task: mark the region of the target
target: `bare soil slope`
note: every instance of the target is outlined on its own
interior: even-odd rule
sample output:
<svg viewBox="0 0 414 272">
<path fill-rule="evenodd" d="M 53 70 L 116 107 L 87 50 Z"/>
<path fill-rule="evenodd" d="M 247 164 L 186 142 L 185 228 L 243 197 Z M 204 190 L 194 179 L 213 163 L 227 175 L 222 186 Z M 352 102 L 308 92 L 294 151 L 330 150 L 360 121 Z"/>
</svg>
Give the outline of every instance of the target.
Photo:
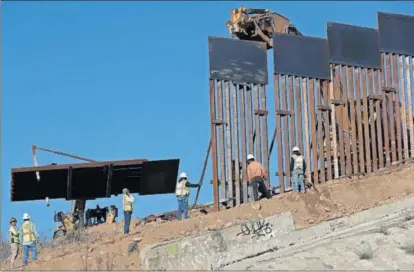
<svg viewBox="0 0 414 272">
<path fill-rule="evenodd" d="M 206 231 L 230 226 L 246 219 L 271 216 L 282 212 L 291 211 L 297 228 L 304 228 L 322 221 L 332 219 L 364 210 L 409 196 L 414 195 L 414 166 L 410 165 L 390 173 L 383 173 L 363 179 L 351 181 L 344 180 L 318 186 L 317 191 L 311 189 L 305 194 L 288 193 L 252 204 L 247 204 L 217 213 L 211 212 L 207 215 L 199 213 L 192 213 L 190 219 L 183 221 L 161 221 L 145 223 L 137 219 L 132 222 L 132 235 L 126 238 L 122 237 L 122 222 L 114 224 L 105 224 L 88 230 L 88 235 L 77 233 L 78 237 L 74 237 L 78 242 L 65 245 L 58 245 L 53 248 L 45 248 L 40 250 L 38 263 L 30 265 L 24 268 L 28 270 L 85 269 L 110 269 L 135 270 L 141 269 L 140 262 L 139 250 L 147 245 L 175 239 L 185 236 L 196 235 Z M 139 240 L 138 250 L 132 251 L 131 244 L 135 240 Z"/>
</svg>

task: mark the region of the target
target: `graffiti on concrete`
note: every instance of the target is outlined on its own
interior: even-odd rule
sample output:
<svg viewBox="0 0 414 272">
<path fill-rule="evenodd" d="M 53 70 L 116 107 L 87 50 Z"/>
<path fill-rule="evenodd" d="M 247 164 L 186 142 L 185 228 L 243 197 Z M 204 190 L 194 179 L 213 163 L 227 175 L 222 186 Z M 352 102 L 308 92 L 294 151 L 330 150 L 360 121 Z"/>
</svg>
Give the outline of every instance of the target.
<svg viewBox="0 0 414 272">
<path fill-rule="evenodd" d="M 272 225 L 264 220 L 256 220 L 258 221 L 250 222 L 250 227 L 247 223 L 241 225 L 241 229 L 240 233 L 237 234 L 238 237 L 240 235 L 245 236 L 252 236 L 252 237 L 257 239 L 261 237 L 263 237 L 272 233 Z"/>
</svg>

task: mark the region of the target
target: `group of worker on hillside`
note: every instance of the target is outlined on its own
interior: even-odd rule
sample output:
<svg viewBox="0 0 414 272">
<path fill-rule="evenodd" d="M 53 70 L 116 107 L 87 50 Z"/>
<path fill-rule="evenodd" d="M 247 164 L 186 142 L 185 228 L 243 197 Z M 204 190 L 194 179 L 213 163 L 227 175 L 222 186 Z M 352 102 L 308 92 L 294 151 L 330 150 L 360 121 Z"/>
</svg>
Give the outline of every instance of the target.
<svg viewBox="0 0 414 272">
<path fill-rule="evenodd" d="M 12 217 L 10 223 L 9 234 L 12 254 L 11 257 L 11 264 L 14 266 L 19 253 L 20 244 L 22 243 L 23 247 L 23 263 L 25 266 L 28 262 L 29 252 L 31 250 L 33 262 L 37 260 L 37 242 L 39 237 L 34 224 L 30 220 L 30 216 L 25 212 L 23 218 L 24 222 L 19 230 L 17 226 L 17 222 L 16 218 Z M 250 154 L 247 157 L 247 173 L 248 185 L 250 189 L 250 195 L 256 201 L 265 197 L 269 199 L 273 197 L 264 183 L 268 176 L 267 171 L 260 162 L 256 161 L 254 155 Z M 294 192 L 305 193 L 305 177 L 306 164 L 303 156 L 298 147 L 293 147 L 290 162 L 291 178 L 292 188 Z M 196 188 L 201 186 L 201 181 L 197 184 L 189 183 L 187 173 L 180 173 L 179 179 L 176 185 L 176 195 L 178 203 L 178 220 L 188 219 L 188 203 L 190 192 L 190 188 Z M 130 231 L 130 226 L 135 199 L 128 189 L 124 188 L 122 192 L 122 203 L 124 214 L 124 236 L 128 236 Z M 262 195 L 259 197 L 259 192 Z"/>
</svg>

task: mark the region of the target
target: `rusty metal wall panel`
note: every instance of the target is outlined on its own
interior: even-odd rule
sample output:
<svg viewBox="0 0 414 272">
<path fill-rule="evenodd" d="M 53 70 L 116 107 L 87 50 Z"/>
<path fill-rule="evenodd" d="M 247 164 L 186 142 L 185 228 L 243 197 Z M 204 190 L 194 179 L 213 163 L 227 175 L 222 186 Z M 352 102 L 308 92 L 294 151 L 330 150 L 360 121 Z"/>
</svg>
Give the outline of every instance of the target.
<svg viewBox="0 0 414 272">
<path fill-rule="evenodd" d="M 403 56 L 398 55 L 398 68 L 399 90 L 399 100 L 401 104 L 400 109 L 401 109 L 399 113 L 401 116 L 401 126 L 403 143 L 402 148 L 404 161 L 405 160 L 409 158 L 408 137 L 407 113 L 406 106 L 406 101 L 405 96 L 406 98 L 405 89 L 405 78 L 404 74 L 405 58 L 403 58 Z"/>
<path fill-rule="evenodd" d="M 239 164 L 240 160 L 239 149 L 240 151 L 239 142 L 239 120 L 238 115 L 239 111 L 238 104 L 238 86 L 234 84 L 231 85 L 232 107 L 233 111 L 232 112 L 233 124 L 232 128 L 234 149 L 234 160 L 232 165 L 234 173 L 233 172 L 234 180 L 235 198 L 235 204 L 239 206 L 241 202 L 240 187 L 240 177 Z"/>
<path fill-rule="evenodd" d="M 391 53 L 414 56 L 414 16 L 411 16 L 399 14 L 395 14 L 379 12 L 378 15 L 378 21 L 380 42 L 380 46 L 381 52 Z"/>
<path fill-rule="evenodd" d="M 371 150 L 372 154 L 372 167 L 376 172 L 378 169 L 378 154 L 376 146 L 376 141 L 379 134 L 376 133 L 375 124 L 375 119 L 379 118 L 381 116 L 378 116 L 378 111 L 375 107 L 375 101 L 369 98 L 371 98 L 369 95 L 370 94 L 370 90 L 373 88 L 374 82 L 373 72 L 371 68 L 368 71 L 368 90 L 369 106 L 369 128 L 371 136 L 370 138 L 371 140 L 371 144 L 369 148 Z M 368 126 L 367 129 L 368 131 Z"/>
<path fill-rule="evenodd" d="M 381 69 L 380 59 L 379 40 L 378 30 L 372 28 L 362 27 L 350 25 L 331 22 L 328 22 L 327 27 L 330 61 L 331 63 L 338 64 L 368 68 Z"/>
<path fill-rule="evenodd" d="M 393 54 L 392 59 L 392 79 L 393 85 L 396 91 L 396 93 L 394 97 L 393 106 L 395 113 L 396 125 L 395 123 L 396 129 L 396 145 L 397 153 L 398 157 L 397 158 L 398 162 L 401 162 L 403 160 L 402 151 L 402 145 L 403 143 L 401 127 L 401 117 L 400 100 L 399 98 L 400 94 L 400 90 L 399 86 L 400 84 L 398 76 L 398 56 Z"/>
<path fill-rule="evenodd" d="M 376 70 L 377 71 L 373 70 L 374 78 L 374 86 L 373 93 L 374 95 L 378 95 L 378 99 L 375 99 L 376 124 L 377 137 L 376 141 L 377 143 L 378 165 L 379 169 L 384 167 L 384 162 L 385 158 L 384 154 L 383 131 L 383 123 L 385 127 L 385 119 L 381 118 L 381 105 L 383 98 L 380 91 L 380 71 Z M 376 171 L 377 168 L 373 169 Z"/>
<path fill-rule="evenodd" d="M 368 99 L 369 94 L 367 90 L 367 69 L 363 68 L 362 71 L 361 82 L 362 90 L 361 88 L 362 95 L 363 107 L 362 112 L 363 110 L 363 126 L 364 142 L 365 158 L 366 166 L 365 164 L 366 170 L 368 174 L 372 172 L 371 159 L 371 154 L 370 149 L 371 151 L 372 147 L 370 140 L 370 135 L 369 114 L 370 116 L 368 109 L 371 109 L 369 104 Z M 376 151 L 375 148 L 372 152 L 373 161 L 375 161 L 374 157 L 376 156 Z M 378 169 L 374 169 L 375 172 Z"/>
<path fill-rule="evenodd" d="M 239 90 L 237 90 L 241 93 L 239 94 L 240 100 L 239 109 L 240 107 L 240 130 L 241 138 L 240 136 L 241 144 L 241 153 L 242 171 L 243 195 L 242 202 L 244 203 L 248 201 L 248 197 L 247 174 L 247 165 L 246 161 L 247 157 L 247 145 L 246 128 L 246 124 L 245 101 L 245 87 L 241 85 L 239 85 Z"/>
<path fill-rule="evenodd" d="M 270 166 L 268 138 L 268 131 L 267 114 L 268 116 L 267 107 L 266 92 L 266 88 L 263 84 L 260 89 L 261 89 L 261 95 L 260 93 L 261 102 L 260 106 L 261 110 L 260 114 L 259 112 L 260 120 L 262 125 L 263 149 L 263 164 L 265 168 L 269 173 L 268 178 L 266 182 L 266 185 L 269 189 L 271 186 L 271 181 Z"/>
<path fill-rule="evenodd" d="M 384 151 L 385 167 L 387 167 L 391 165 L 390 142 L 389 137 L 390 139 L 389 132 L 388 124 L 387 101 L 387 95 L 385 91 L 383 91 L 383 88 L 387 86 L 386 81 L 386 72 L 385 72 L 387 68 L 385 64 L 385 54 L 381 54 L 381 62 L 384 68 L 381 71 L 380 78 L 381 76 L 380 83 L 379 93 L 382 97 L 381 104 L 381 112 L 379 116 L 381 116 L 382 122 L 382 129 L 384 141 Z M 379 114 L 379 110 L 377 113 Z"/>
<path fill-rule="evenodd" d="M 309 120 L 308 115 L 309 117 L 308 105 L 309 105 L 307 96 L 308 92 L 308 85 L 307 78 L 301 78 L 299 82 L 302 81 L 302 87 L 300 91 L 301 91 L 303 98 L 303 115 L 298 113 L 297 118 L 300 122 L 301 124 L 301 120 L 299 120 L 303 116 L 304 138 L 304 152 L 306 160 L 307 165 L 305 173 L 306 178 L 307 182 L 311 183 L 312 181 L 311 169 L 312 165 L 311 158 L 310 142 L 311 142 L 309 130 Z M 300 138 L 300 142 L 302 142 L 303 138 Z M 299 129 L 302 130 L 301 126 Z M 299 105 L 295 106 L 299 107 Z"/>
<path fill-rule="evenodd" d="M 338 159 L 339 151 L 338 153 L 337 133 L 336 110 L 334 102 L 335 98 L 334 82 L 333 77 L 334 79 L 332 64 L 330 68 L 331 72 L 331 78 L 329 84 L 329 99 L 328 103 L 330 106 L 331 114 L 330 112 L 331 117 L 330 121 L 332 134 L 332 140 L 331 138 L 332 144 L 333 160 L 334 174 L 334 178 L 338 178 L 339 176 L 339 170 Z"/>
<path fill-rule="evenodd" d="M 328 42 L 326 39 L 302 36 L 296 36 L 278 33 L 273 36 L 274 68 L 274 73 L 279 74 L 284 74 L 292 76 L 310 77 L 324 79 L 330 79 L 328 46 Z"/>
<path fill-rule="evenodd" d="M 335 115 L 337 122 L 337 129 L 338 127 L 337 133 L 339 156 L 338 175 L 343 177 L 346 173 L 346 169 L 345 164 L 346 166 L 345 154 L 344 137 L 343 118 L 342 116 L 345 103 L 343 102 L 342 95 L 341 82 L 340 67 L 336 64 L 332 72 L 334 92 L 334 96 L 333 100 L 337 102 L 335 111 L 336 115 Z"/>
<path fill-rule="evenodd" d="M 268 84 L 267 53 L 266 44 L 262 42 L 245 41 L 218 37 L 209 37 L 209 48 L 210 70 L 210 79 L 215 79 L 232 81 L 238 83 L 243 83 L 245 82 L 261 84 Z"/>
<path fill-rule="evenodd" d="M 213 197 L 214 207 L 215 211 L 219 211 L 220 207 L 219 206 L 219 188 L 218 182 L 219 184 L 218 169 L 218 165 L 217 142 L 217 131 L 215 122 L 217 117 L 216 108 L 216 84 L 214 80 L 210 80 L 209 88 L 210 98 L 210 116 L 211 144 L 212 154 L 211 159 L 212 157 L 212 170 L 213 178 L 212 176 L 213 184 Z"/>
<path fill-rule="evenodd" d="M 224 124 L 223 122 L 225 118 L 224 103 L 223 88 L 223 84 L 221 80 L 215 81 L 215 85 L 217 90 L 217 98 L 216 102 L 217 106 L 217 117 L 215 117 L 219 120 L 218 127 L 218 149 L 219 157 L 218 161 L 219 169 L 219 181 L 220 195 L 220 199 L 225 199 L 228 197 L 225 188 L 226 173 L 225 168 L 225 135 L 224 130 L 225 132 Z"/>
<path fill-rule="evenodd" d="M 284 175 L 283 171 L 284 167 L 283 155 L 282 134 L 282 116 L 280 113 L 281 108 L 280 103 L 280 94 L 284 91 L 281 87 L 281 76 L 276 74 L 274 76 L 274 95 L 276 118 L 275 117 L 276 123 L 277 146 L 278 162 L 278 173 L 280 189 L 280 193 L 284 193 L 286 188 L 285 183 Z"/>
<path fill-rule="evenodd" d="M 308 85 L 309 93 L 309 102 L 311 120 L 310 124 L 311 128 L 311 147 L 312 159 L 313 182 L 316 187 L 319 183 L 318 162 L 318 153 L 319 155 L 318 148 L 318 140 L 319 134 L 318 134 L 317 136 L 317 128 L 319 133 L 318 124 L 317 112 L 315 106 L 317 100 L 316 99 L 314 84 L 314 79 L 309 79 Z"/>
<path fill-rule="evenodd" d="M 357 127 L 356 125 L 357 132 L 358 150 L 359 168 L 361 173 L 365 173 L 364 153 L 365 153 L 364 145 L 364 141 L 362 127 L 361 105 L 361 73 L 360 68 L 355 67 L 354 69 L 355 89 L 355 95 L 356 119 Z"/>
<path fill-rule="evenodd" d="M 232 125 L 231 106 L 230 95 L 231 97 L 230 90 L 230 82 L 226 81 L 224 83 L 224 90 L 225 112 L 225 119 L 226 123 L 225 132 L 225 162 L 226 182 L 225 186 L 226 190 L 227 199 L 234 199 L 233 193 L 232 166 L 232 148 L 233 146 L 231 132 Z M 230 207 L 233 207 L 233 201 L 229 201 L 228 203 Z"/>
<path fill-rule="evenodd" d="M 412 78 L 410 66 L 410 61 L 411 57 L 407 56 L 405 58 L 405 74 L 404 79 L 406 83 L 405 86 L 405 91 L 407 95 L 407 107 L 408 105 L 407 111 L 408 111 L 407 115 L 407 119 L 409 135 L 410 146 L 406 147 L 409 149 L 410 158 L 414 156 L 414 132 L 413 121 L 412 96 L 412 86 L 411 82 L 413 78 Z"/>
</svg>

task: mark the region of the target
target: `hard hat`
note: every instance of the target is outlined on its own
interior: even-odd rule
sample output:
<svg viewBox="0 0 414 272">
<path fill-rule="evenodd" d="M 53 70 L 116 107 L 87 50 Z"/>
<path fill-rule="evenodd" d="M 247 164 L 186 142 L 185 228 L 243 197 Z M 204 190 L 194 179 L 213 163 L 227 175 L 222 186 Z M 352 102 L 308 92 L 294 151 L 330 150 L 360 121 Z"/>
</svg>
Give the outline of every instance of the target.
<svg viewBox="0 0 414 272">
<path fill-rule="evenodd" d="M 248 160 L 254 160 L 255 159 L 254 155 L 250 154 L 248 154 L 247 159 Z"/>
<path fill-rule="evenodd" d="M 181 172 L 183 173 L 180 173 L 179 177 L 180 179 L 183 178 L 187 178 L 187 174 L 185 172 Z"/>
<path fill-rule="evenodd" d="M 11 217 L 10 221 L 9 222 L 9 223 L 16 222 L 17 222 L 17 219 L 15 217 Z"/>
<path fill-rule="evenodd" d="M 124 194 L 129 192 L 130 191 L 126 188 L 125 187 L 122 191 Z"/>
<path fill-rule="evenodd" d="M 294 146 L 296 147 L 293 147 L 292 152 L 299 151 L 300 151 L 299 147 L 298 146 Z"/>
<path fill-rule="evenodd" d="M 28 213 L 24 213 L 23 216 L 23 220 L 27 220 L 31 218 L 30 217 Z"/>
</svg>

